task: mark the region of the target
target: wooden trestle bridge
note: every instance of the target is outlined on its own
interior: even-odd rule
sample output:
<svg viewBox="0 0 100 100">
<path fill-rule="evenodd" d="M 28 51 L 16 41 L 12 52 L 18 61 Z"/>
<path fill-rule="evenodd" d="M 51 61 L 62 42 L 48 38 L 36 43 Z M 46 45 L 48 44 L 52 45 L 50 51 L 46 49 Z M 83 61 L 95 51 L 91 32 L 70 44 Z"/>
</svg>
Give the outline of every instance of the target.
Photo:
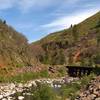
<svg viewBox="0 0 100 100">
<path fill-rule="evenodd" d="M 100 68 L 91 67 L 87 67 L 75 66 L 66 66 L 67 70 L 69 76 L 76 77 L 80 77 L 86 75 L 90 75 L 90 73 L 95 73 L 99 75 L 100 75 Z"/>
</svg>

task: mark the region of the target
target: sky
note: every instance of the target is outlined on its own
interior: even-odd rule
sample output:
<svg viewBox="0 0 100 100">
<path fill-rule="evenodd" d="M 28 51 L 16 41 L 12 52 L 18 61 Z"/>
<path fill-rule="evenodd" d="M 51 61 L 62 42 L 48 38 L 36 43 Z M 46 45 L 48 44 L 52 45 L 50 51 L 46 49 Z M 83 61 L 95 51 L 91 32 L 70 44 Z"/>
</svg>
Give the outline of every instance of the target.
<svg viewBox="0 0 100 100">
<path fill-rule="evenodd" d="M 7 24 L 11 26 L 16 30 L 21 33 L 25 35 L 29 41 L 29 43 L 36 41 L 53 32 L 58 31 L 63 29 L 67 29 L 72 24 L 76 24 L 81 22 L 87 18 L 91 16 L 99 11 L 100 11 L 100 0 L 0 0 L 0 17 L 1 19 L 6 20 Z"/>
</svg>

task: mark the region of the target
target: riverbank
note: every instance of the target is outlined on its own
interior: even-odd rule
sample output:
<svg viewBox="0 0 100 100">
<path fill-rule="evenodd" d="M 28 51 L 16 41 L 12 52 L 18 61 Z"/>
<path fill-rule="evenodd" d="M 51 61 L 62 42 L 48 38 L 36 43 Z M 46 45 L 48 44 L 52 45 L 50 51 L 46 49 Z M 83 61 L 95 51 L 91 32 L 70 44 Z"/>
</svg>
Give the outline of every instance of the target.
<svg viewBox="0 0 100 100">
<path fill-rule="evenodd" d="M 50 78 L 44 79 L 46 78 L 42 79 L 37 79 L 29 81 L 25 83 L 1 83 L 0 86 L 0 99 L 5 100 L 12 100 L 13 97 L 11 96 L 15 94 L 15 93 L 19 93 L 20 91 L 20 93 L 26 90 L 27 89 L 31 88 L 33 86 L 37 86 L 37 82 L 41 83 L 42 84 L 48 84 L 52 87 L 54 88 L 61 87 L 62 84 L 66 84 L 79 79 L 79 78 L 65 77 L 61 77 L 63 78 L 59 78 L 51 79 Z M 24 99 L 24 97 L 23 96 L 19 96 L 18 99 L 21 100 L 19 99 Z"/>
</svg>

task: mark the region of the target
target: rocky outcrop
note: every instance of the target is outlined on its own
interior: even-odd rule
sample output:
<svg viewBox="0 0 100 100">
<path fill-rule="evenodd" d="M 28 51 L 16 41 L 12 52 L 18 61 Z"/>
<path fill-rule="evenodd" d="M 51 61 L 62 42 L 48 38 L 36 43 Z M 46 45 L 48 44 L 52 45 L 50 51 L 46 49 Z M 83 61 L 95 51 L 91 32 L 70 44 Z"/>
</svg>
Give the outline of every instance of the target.
<svg viewBox="0 0 100 100">
<path fill-rule="evenodd" d="M 98 76 L 98 77 L 92 80 L 91 81 L 86 88 L 86 89 L 81 91 L 80 94 L 76 99 L 77 100 L 100 100 L 100 76 Z"/>
</svg>

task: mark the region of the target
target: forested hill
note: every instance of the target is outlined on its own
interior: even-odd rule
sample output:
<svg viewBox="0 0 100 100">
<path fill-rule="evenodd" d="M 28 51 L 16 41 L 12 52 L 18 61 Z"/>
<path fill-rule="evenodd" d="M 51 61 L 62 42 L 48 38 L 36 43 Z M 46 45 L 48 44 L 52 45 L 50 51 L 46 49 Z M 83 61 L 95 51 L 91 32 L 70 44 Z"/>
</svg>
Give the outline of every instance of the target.
<svg viewBox="0 0 100 100">
<path fill-rule="evenodd" d="M 9 27 L 6 23 L 6 21 L 4 21 L 0 20 L 0 68 L 9 66 L 12 67 L 16 67 L 27 66 L 32 65 L 34 57 L 32 56 L 31 55 L 31 54 L 28 42 L 27 41 L 26 37 L 16 31 L 10 26 Z"/>
<path fill-rule="evenodd" d="M 6 21 L 4 21 L 0 20 L 0 67 L 9 66 L 17 67 L 26 66 L 30 66 L 36 63 L 40 62 L 44 64 L 61 65 L 65 64 L 67 65 L 71 64 L 84 65 L 89 65 L 97 63 L 99 63 L 100 55 L 100 12 L 99 12 L 82 22 L 77 25 L 71 25 L 69 29 L 67 29 L 57 32 L 53 33 L 34 43 L 30 44 L 28 44 L 26 37 L 14 30 L 11 26 L 7 25 Z"/>
<path fill-rule="evenodd" d="M 56 32 L 51 34 L 36 42 L 31 44 L 31 48 L 33 49 L 33 53 L 35 53 L 35 56 L 40 62 L 45 64 L 60 65 L 66 64 L 67 65 L 84 65 L 86 66 L 95 65 L 99 63 L 100 63 L 100 29 L 100 12 L 97 13 L 89 18 L 88 18 L 84 21 L 76 25 L 71 25 L 70 28 L 62 30 L 63 31 Z"/>
</svg>

